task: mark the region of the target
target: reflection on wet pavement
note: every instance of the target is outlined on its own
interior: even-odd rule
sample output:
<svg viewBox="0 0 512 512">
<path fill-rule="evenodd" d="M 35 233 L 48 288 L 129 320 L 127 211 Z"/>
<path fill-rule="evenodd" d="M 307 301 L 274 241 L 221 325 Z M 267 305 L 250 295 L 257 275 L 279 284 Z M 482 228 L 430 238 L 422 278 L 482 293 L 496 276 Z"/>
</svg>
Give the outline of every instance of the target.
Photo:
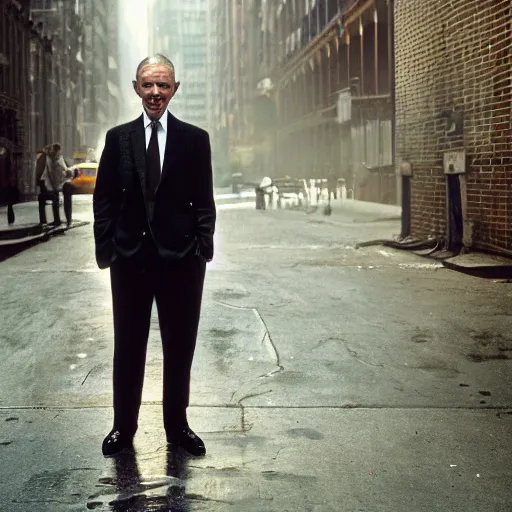
<svg viewBox="0 0 512 512">
<path fill-rule="evenodd" d="M 186 489 L 188 456 L 176 446 L 168 445 L 166 452 L 166 462 L 165 475 L 157 476 L 158 469 L 157 464 L 161 461 L 160 457 L 143 457 L 145 472 L 141 473 L 136 453 L 132 451 L 123 453 L 113 458 L 112 476 L 101 477 L 97 486 L 103 489 L 89 498 L 86 509 L 93 510 L 115 512 L 185 512 L 190 511 L 187 502 Z M 143 474 L 152 475 L 147 477 Z"/>
</svg>

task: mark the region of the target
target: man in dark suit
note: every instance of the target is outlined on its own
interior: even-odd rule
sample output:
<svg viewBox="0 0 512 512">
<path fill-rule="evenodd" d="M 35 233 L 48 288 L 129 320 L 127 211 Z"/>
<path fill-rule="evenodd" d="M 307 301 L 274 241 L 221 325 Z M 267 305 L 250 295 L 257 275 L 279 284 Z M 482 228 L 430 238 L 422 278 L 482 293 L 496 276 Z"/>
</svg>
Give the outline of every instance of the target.
<svg viewBox="0 0 512 512">
<path fill-rule="evenodd" d="M 110 267 L 114 325 L 113 393 L 114 425 L 102 444 L 103 455 L 109 456 L 131 447 L 136 430 L 142 393 L 147 345 L 153 298 L 156 302 L 163 349 L 163 413 L 167 442 L 177 444 L 193 455 L 205 455 L 205 445 L 188 425 L 186 411 L 189 401 L 190 372 L 195 346 L 199 320 L 206 263 L 213 258 L 213 239 L 216 215 L 213 191 L 210 142 L 206 131 L 176 119 L 167 109 L 167 105 L 178 89 L 173 64 L 163 55 L 145 58 L 138 66 L 134 88 L 141 99 L 144 112 L 138 119 L 108 131 L 99 166 L 93 199 L 96 257 L 99 268 Z"/>
</svg>

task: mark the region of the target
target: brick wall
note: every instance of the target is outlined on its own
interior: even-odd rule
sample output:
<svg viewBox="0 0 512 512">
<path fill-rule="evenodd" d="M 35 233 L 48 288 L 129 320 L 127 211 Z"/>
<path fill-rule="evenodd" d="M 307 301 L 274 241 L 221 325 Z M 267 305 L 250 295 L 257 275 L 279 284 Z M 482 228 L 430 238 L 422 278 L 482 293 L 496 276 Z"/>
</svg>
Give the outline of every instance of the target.
<svg viewBox="0 0 512 512">
<path fill-rule="evenodd" d="M 446 182 L 442 166 L 444 149 L 465 148 L 467 156 L 467 207 L 465 221 L 472 225 L 472 246 L 478 248 L 512 251 L 512 239 L 510 232 L 512 209 L 509 205 L 512 188 L 512 83 L 512 36 L 511 32 L 512 4 L 508 0 L 395 0 L 396 114 L 396 140 L 397 162 L 410 161 L 415 172 L 412 182 L 412 232 L 413 236 L 446 235 Z M 447 123 L 443 115 L 451 111 L 461 112 L 463 119 L 463 129 L 460 135 L 447 135 Z"/>
</svg>

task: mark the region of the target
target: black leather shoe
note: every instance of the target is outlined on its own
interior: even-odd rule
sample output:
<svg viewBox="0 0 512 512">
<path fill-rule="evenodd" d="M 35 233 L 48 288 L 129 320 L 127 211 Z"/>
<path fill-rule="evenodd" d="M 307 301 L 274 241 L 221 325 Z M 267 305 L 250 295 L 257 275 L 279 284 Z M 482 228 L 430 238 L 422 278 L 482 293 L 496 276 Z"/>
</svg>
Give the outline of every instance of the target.
<svg viewBox="0 0 512 512">
<path fill-rule="evenodd" d="M 206 455 L 206 449 L 203 441 L 187 426 L 187 427 L 182 430 L 175 436 L 167 436 L 167 442 L 170 444 L 175 444 L 180 446 L 189 453 L 194 456 L 202 456 Z"/>
<path fill-rule="evenodd" d="M 107 457 L 115 455 L 126 449 L 132 449 L 133 436 L 128 436 L 124 435 L 118 430 L 113 429 L 105 438 L 102 445 L 102 452 L 105 457 Z"/>
</svg>

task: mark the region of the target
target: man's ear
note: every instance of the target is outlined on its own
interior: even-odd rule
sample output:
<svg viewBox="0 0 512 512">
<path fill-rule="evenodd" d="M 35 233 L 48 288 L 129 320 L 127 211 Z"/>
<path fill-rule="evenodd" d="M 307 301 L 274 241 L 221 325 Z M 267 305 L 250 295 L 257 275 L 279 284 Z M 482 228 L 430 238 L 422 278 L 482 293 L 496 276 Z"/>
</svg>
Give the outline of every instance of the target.
<svg viewBox="0 0 512 512">
<path fill-rule="evenodd" d="M 179 81 L 175 83 L 175 88 L 174 93 L 175 95 L 180 85 L 180 82 Z"/>
<path fill-rule="evenodd" d="M 132 83 L 134 89 L 138 96 L 140 97 L 140 94 L 138 89 L 137 82 L 136 80 L 133 80 Z"/>
</svg>

